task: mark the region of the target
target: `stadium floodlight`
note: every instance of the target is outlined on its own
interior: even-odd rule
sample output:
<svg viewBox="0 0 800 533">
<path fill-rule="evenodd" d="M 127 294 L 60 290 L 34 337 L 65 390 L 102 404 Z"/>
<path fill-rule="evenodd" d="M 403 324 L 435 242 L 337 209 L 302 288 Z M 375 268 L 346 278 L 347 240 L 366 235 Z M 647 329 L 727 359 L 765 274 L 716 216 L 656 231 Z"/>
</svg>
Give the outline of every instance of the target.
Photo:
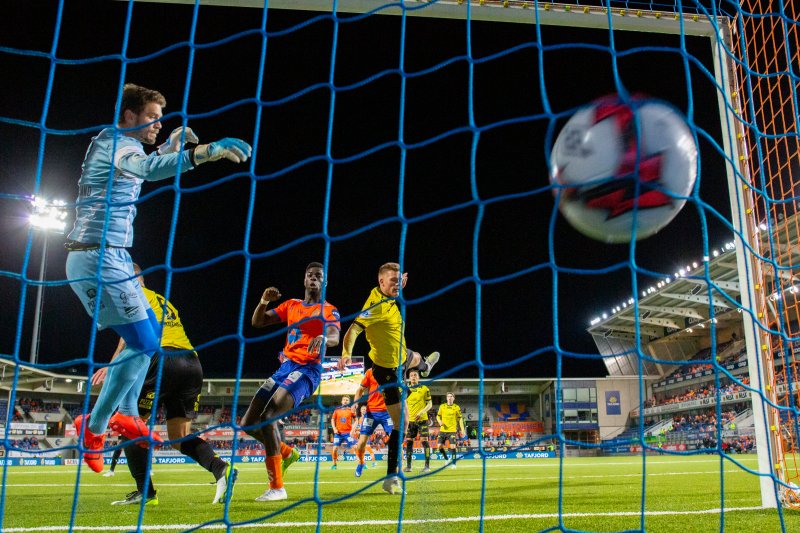
<svg viewBox="0 0 800 533">
<path fill-rule="evenodd" d="M 716 250 L 714 250 L 713 253 L 713 257 L 715 257 L 715 258 L 719 256 L 719 252 Z"/>
<path fill-rule="evenodd" d="M 693 262 L 692 264 L 692 268 L 695 269 L 698 267 L 698 263 L 697 262 Z"/>
<path fill-rule="evenodd" d="M 766 224 L 762 222 L 762 223 L 759 224 L 759 229 L 763 231 L 766 231 L 768 228 Z"/>
<path fill-rule="evenodd" d="M 53 231 L 62 234 L 66 228 L 67 209 L 65 201 L 59 200 L 54 200 L 50 201 L 40 197 L 33 197 L 31 201 L 33 210 L 29 218 L 29 222 L 34 229 L 38 230 Z"/>
<path fill-rule="evenodd" d="M 67 209 L 66 204 L 63 200 L 48 200 L 44 198 L 35 196 L 31 198 L 32 212 L 29 218 L 29 223 L 33 229 L 44 233 L 42 255 L 40 263 L 39 284 L 37 288 L 34 321 L 30 354 L 30 362 L 34 364 L 38 361 L 39 346 L 43 303 L 43 294 L 47 255 L 48 235 L 52 233 L 62 235 L 66 228 Z"/>
</svg>

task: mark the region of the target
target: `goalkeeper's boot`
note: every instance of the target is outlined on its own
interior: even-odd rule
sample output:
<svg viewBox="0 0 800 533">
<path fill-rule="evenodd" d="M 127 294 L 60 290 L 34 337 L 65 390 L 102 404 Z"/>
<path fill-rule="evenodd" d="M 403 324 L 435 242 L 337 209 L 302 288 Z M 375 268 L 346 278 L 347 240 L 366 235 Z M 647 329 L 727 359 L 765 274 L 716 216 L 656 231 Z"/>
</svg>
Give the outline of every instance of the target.
<svg viewBox="0 0 800 533">
<path fill-rule="evenodd" d="M 228 464 L 223 475 L 216 481 L 216 492 L 212 504 L 222 503 L 224 504 L 226 499 L 226 495 L 230 492 L 229 498 L 232 498 L 233 494 L 234 485 L 238 477 L 238 470 L 231 465 L 233 464 Z"/>
<path fill-rule="evenodd" d="M 286 500 L 288 496 L 285 488 L 275 489 L 270 488 L 261 495 L 254 500 L 261 502 L 267 501 L 271 501 Z"/>
<path fill-rule="evenodd" d="M 295 462 L 300 458 L 300 453 L 297 449 L 293 447 L 290 455 L 286 458 L 282 459 L 281 466 L 282 474 L 285 474 L 286 470 Z"/>
<path fill-rule="evenodd" d="M 89 415 L 85 416 L 81 415 L 74 419 L 75 428 L 78 435 L 83 431 L 83 444 L 87 451 L 83 453 L 83 460 L 94 472 L 98 473 L 102 472 L 104 468 L 104 464 L 102 452 L 106 437 L 105 433 L 98 435 L 91 432 L 88 428 Z"/>
<path fill-rule="evenodd" d="M 113 415 L 109 421 L 109 427 L 130 440 L 138 439 L 149 436 L 157 443 L 163 443 L 163 439 L 155 432 L 151 433 L 149 428 L 145 422 L 138 416 L 128 416 L 118 412 Z M 149 448 L 150 444 L 148 440 L 139 440 L 136 444 L 144 449 Z"/>
<path fill-rule="evenodd" d="M 125 499 L 117 501 L 112 502 L 111 505 L 117 506 L 118 505 L 136 505 L 140 504 L 143 498 L 142 493 L 137 490 L 130 493 L 126 495 Z M 155 506 L 160 505 L 157 496 L 157 492 L 154 492 L 152 496 L 146 498 L 145 506 Z"/>
<path fill-rule="evenodd" d="M 431 372 L 435 364 L 439 361 L 440 357 L 440 352 L 433 352 L 424 360 L 427 364 L 428 368 L 425 372 L 420 372 L 421 377 L 427 378 Z"/>
</svg>

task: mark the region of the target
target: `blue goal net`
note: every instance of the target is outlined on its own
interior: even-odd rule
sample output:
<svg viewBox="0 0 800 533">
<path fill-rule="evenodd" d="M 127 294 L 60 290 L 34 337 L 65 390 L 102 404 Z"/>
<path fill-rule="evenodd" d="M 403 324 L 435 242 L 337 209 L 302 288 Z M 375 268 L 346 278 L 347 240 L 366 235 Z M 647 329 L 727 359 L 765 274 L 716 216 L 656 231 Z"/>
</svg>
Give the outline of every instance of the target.
<svg viewBox="0 0 800 533">
<path fill-rule="evenodd" d="M 0 255 L 0 389 L 1 447 L 0 528 L 6 531 L 97 531 L 290 530 L 617 531 L 725 530 L 789 531 L 800 527 L 798 288 L 795 272 L 800 250 L 797 202 L 799 14 L 796 4 L 782 0 L 667 2 L 602 1 L 556 3 L 533 1 L 131 1 L 84 4 L 54 0 L 7 5 L 0 20 L 0 57 L 6 77 L 0 100 L 0 226 L 5 244 Z M 130 498 L 137 486 L 125 470 L 101 477 L 83 463 L 92 444 L 79 435 L 74 419 L 92 413 L 100 388 L 92 376 L 124 366 L 109 364 L 120 337 L 102 326 L 105 308 L 87 292 L 89 315 L 71 288 L 65 264 L 80 242 L 63 247 L 75 222 L 82 163 L 107 128 L 115 150 L 128 150 L 129 133 L 149 128 L 156 137 L 146 154 L 185 157 L 172 174 L 143 184 L 138 196 L 116 197 L 106 187 L 130 177 L 115 169 L 99 193 L 99 206 L 125 209 L 136 233 L 119 244 L 109 218 L 98 225 L 101 258 L 128 251 L 159 299 L 157 319 L 182 323 L 206 375 L 190 417 L 169 403 L 149 418 L 150 429 L 171 442 L 146 451 L 158 498 Z M 390 427 L 369 438 L 372 454 L 354 476 L 358 453 L 331 444 L 340 398 L 360 390 L 375 339 L 370 331 L 355 342 L 353 362 L 340 368 L 345 331 L 384 305 L 397 307 L 409 350 L 442 357 L 421 380 L 433 395 L 427 424 L 411 416 L 411 433 L 402 433 L 396 458 L 389 457 Z M 339 344 L 326 349 L 320 389 L 280 414 L 258 420 L 280 430 L 286 500 L 253 501 L 270 491 L 276 468 L 247 424 L 246 412 L 283 361 L 278 355 L 303 332 L 284 323 L 260 331 L 259 306 L 275 287 L 276 305 L 308 295 L 307 265 L 324 264 L 323 314 L 336 307 L 341 323 Z M 591 193 L 558 180 L 566 168 L 552 156 L 569 120 L 599 98 L 623 130 L 620 139 L 595 132 L 600 154 L 625 142 L 628 170 L 586 171 Z M 649 127 L 640 102 L 659 101 L 690 132 L 683 142 L 696 146 L 695 180 L 683 194 L 666 190 L 640 145 Z M 664 204 L 686 203 L 668 224 L 646 240 L 605 239 L 607 220 L 632 211 L 634 235 L 646 231 L 652 193 Z M 128 82 L 159 91 L 165 98 L 162 115 L 126 128 L 122 89 Z M 210 503 L 219 479 L 191 463 L 220 464 L 184 446 L 196 435 L 239 471 L 218 505 Z M 408 280 L 396 298 L 371 299 L 381 265 L 395 261 Z M 166 372 L 164 356 L 153 369 L 152 399 L 182 383 Z M 577 198 L 607 212 L 576 224 L 564 204 Z M 231 159 L 226 137 L 250 143 L 253 155 L 239 165 Z M 447 393 L 454 393 L 465 424 L 449 432 Z M 114 430 L 107 438 L 100 469 L 125 445 Z M 397 494 L 385 494 L 388 464 L 399 459 Z M 293 388 L 297 375 L 280 375 L 285 391 Z M 623 173 L 632 186 L 614 189 Z M 403 399 L 416 390 L 404 380 Z"/>
</svg>

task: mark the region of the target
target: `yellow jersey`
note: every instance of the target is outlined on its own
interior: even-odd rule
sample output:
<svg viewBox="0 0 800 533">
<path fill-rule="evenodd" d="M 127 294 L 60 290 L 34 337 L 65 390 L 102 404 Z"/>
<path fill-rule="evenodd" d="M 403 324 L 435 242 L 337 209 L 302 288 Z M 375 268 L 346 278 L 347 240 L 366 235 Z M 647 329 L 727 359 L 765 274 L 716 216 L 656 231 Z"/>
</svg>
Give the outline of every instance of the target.
<svg viewBox="0 0 800 533">
<path fill-rule="evenodd" d="M 460 407 L 456 404 L 449 405 L 445 403 L 440 405 L 437 416 L 441 421 L 440 432 L 453 433 L 457 432 L 463 422 Z"/>
<path fill-rule="evenodd" d="M 355 322 L 365 330 L 367 339 L 370 345 L 369 357 L 375 364 L 385 368 L 396 368 L 403 364 L 406 358 L 406 345 L 404 335 L 404 326 L 401 313 L 394 298 L 384 296 L 376 286 L 372 291 Z"/>
<path fill-rule="evenodd" d="M 193 347 L 186 334 L 177 310 L 168 300 L 161 295 L 145 287 L 141 287 L 144 293 L 155 314 L 157 320 L 162 324 L 162 329 L 161 346 L 185 350 L 193 350 Z"/>
<path fill-rule="evenodd" d="M 419 385 L 418 386 L 410 390 L 407 399 L 407 403 L 409 411 L 409 420 L 414 421 L 415 417 L 420 413 L 419 421 L 428 421 L 428 416 L 427 412 L 422 412 L 423 410 L 431 399 L 431 395 L 427 386 Z"/>
</svg>

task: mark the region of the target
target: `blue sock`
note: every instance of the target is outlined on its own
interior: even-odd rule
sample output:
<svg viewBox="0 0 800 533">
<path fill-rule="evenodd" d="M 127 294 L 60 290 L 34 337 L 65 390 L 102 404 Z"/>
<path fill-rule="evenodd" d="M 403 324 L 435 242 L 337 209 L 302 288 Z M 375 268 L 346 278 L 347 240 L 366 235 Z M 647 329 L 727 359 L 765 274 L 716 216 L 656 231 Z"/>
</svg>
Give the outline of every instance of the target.
<svg viewBox="0 0 800 533">
<path fill-rule="evenodd" d="M 105 433 L 110 417 L 119 406 L 124 409 L 123 414 L 134 415 L 138 414 L 137 400 L 150 364 L 150 358 L 159 347 L 160 326 L 152 309 L 148 309 L 148 318 L 134 323 L 112 327 L 125 341 L 126 347 L 118 356 L 109 370 L 99 396 L 92 411 L 88 426 L 89 431 L 95 434 Z"/>
</svg>

